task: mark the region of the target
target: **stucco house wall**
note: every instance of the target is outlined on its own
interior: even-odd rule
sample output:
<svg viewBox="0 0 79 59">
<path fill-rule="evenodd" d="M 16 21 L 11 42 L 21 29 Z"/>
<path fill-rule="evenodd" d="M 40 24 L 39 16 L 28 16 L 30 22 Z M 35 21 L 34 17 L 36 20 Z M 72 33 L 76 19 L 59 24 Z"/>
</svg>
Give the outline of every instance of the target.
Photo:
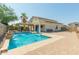
<svg viewBox="0 0 79 59">
<path fill-rule="evenodd" d="M 45 31 L 48 29 L 52 29 L 54 31 L 60 31 L 62 26 L 62 25 L 57 24 L 53 23 L 55 24 L 51 23 L 53 24 L 49 23 L 51 24 L 46 24 L 45 27 Z M 57 27 L 57 28 L 56 29 L 56 27 Z"/>
</svg>

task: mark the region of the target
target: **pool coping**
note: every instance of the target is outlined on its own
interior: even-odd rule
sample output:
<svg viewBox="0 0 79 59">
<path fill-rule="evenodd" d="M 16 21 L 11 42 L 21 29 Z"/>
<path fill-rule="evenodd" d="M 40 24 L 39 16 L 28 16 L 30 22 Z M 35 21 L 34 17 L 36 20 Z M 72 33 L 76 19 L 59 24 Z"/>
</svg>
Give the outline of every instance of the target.
<svg viewBox="0 0 79 59">
<path fill-rule="evenodd" d="M 11 40 L 6 40 L 6 43 L 3 45 L 5 49 L 6 50 L 8 51 L 5 52 L 1 54 L 8 55 L 21 55 L 29 52 L 36 49 L 41 47 L 44 46 L 45 46 L 58 40 L 62 38 L 63 38 L 63 36 L 51 35 L 52 34 L 43 33 L 41 34 L 49 37 L 52 37 L 50 38 L 49 38 L 46 40 L 41 41 L 37 42 L 27 45 L 21 46 L 23 47 L 15 48 L 16 49 L 7 50 L 8 45 L 9 45 L 9 41 Z"/>
</svg>

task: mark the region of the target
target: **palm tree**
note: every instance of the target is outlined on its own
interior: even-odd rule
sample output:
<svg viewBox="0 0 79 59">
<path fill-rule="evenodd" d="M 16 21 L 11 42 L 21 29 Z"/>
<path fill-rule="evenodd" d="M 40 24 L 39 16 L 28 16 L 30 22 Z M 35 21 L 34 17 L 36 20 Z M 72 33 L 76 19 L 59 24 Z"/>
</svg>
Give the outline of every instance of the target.
<svg viewBox="0 0 79 59">
<path fill-rule="evenodd" d="M 23 27 L 24 32 L 26 30 L 26 26 L 27 20 L 25 19 L 29 19 L 28 18 L 25 13 L 22 13 L 21 16 Z"/>
</svg>

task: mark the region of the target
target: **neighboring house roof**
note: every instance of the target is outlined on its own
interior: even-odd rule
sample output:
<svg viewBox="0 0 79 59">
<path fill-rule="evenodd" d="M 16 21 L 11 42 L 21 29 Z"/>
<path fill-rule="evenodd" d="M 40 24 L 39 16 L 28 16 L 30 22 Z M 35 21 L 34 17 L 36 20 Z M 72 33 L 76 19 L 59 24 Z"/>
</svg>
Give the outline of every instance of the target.
<svg viewBox="0 0 79 59">
<path fill-rule="evenodd" d="M 30 23 L 33 19 L 37 18 L 41 20 L 42 20 L 49 22 L 58 23 L 57 21 L 45 18 L 36 16 L 32 16 L 31 20 L 30 18 Z"/>
<path fill-rule="evenodd" d="M 74 22 L 67 25 L 73 26 L 71 25 L 74 25 L 79 26 L 79 22 Z"/>
</svg>

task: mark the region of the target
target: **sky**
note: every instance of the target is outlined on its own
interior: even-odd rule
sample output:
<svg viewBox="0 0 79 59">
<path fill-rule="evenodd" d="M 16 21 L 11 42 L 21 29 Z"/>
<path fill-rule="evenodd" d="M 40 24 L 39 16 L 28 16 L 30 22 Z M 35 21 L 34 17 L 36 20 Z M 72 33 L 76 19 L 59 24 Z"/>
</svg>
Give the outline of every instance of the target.
<svg viewBox="0 0 79 59">
<path fill-rule="evenodd" d="M 16 14 L 19 18 L 21 15 L 21 13 L 26 13 L 26 15 L 27 15 L 29 19 L 33 16 L 37 16 L 45 18 L 52 19 L 64 24 L 68 24 L 72 22 L 79 22 L 79 4 L 76 3 L 74 4 L 60 3 L 35 3 L 37 4 L 31 3 L 7 3 L 6 5 L 9 7 L 13 8 L 15 13 L 16 13 Z"/>
</svg>

